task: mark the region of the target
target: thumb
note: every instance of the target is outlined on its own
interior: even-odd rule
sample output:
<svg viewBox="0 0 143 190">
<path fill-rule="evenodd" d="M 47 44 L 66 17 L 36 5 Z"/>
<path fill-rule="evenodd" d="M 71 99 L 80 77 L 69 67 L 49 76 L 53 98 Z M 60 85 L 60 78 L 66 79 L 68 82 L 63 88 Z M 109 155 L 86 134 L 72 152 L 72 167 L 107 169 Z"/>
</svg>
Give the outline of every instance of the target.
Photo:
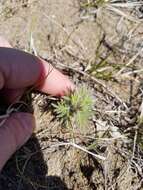
<svg viewBox="0 0 143 190">
<path fill-rule="evenodd" d="M 14 152 L 24 144 L 30 137 L 32 133 L 35 126 L 35 121 L 33 115 L 32 115 L 28 113 L 14 113 L 14 115 L 13 113 L 4 124 L 4 125 L 0 127 L 0 171 L 1 171 L 4 165 Z"/>
</svg>

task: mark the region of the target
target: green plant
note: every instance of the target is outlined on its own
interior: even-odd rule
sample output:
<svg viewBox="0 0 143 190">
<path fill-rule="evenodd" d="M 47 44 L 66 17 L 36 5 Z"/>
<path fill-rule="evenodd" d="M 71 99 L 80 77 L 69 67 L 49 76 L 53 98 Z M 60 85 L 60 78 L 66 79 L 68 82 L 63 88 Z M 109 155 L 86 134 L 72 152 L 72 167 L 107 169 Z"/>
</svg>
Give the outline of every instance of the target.
<svg viewBox="0 0 143 190">
<path fill-rule="evenodd" d="M 54 103 L 55 112 L 57 116 L 57 117 L 62 123 L 65 127 L 71 127 L 75 126 L 78 127 L 82 127 L 87 125 L 90 117 L 92 116 L 93 112 L 92 110 L 93 106 L 93 98 L 90 91 L 87 87 L 84 86 L 74 92 L 69 96 L 68 97 L 64 97 L 56 106 Z"/>
</svg>

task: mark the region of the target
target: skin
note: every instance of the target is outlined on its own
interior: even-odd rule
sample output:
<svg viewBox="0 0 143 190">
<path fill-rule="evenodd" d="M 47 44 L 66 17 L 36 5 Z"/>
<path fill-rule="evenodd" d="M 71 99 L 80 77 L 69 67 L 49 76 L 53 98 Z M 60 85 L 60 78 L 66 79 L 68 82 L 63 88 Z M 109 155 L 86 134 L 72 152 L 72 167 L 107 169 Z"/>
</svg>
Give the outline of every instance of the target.
<svg viewBox="0 0 143 190">
<path fill-rule="evenodd" d="M 0 37 L 0 99 L 3 97 L 8 105 L 20 99 L 27 87 L 34 86 L 38 90 L 45 93 L 55 96 L 62 96 L 67 94 L 74 90 L 74 86 L 72 82 L 68 78 L 68 77 L 64 75 L 56 69 L 54 68 L 45 61 L 39 58 L 32 55 L 16 49 L 13 49 L 9 43 L 2 37 Z M 19 149 L 30 137 L 35 127 L 35 120 L 33 115 L 29 113 L 19 113 L 14 113 L 9 116 L 4 123 L 0 128 L 0 172 L 7 161 L 17 149 Z M 49 74 L 49 70 L 51 71 Z"/>
</svg>

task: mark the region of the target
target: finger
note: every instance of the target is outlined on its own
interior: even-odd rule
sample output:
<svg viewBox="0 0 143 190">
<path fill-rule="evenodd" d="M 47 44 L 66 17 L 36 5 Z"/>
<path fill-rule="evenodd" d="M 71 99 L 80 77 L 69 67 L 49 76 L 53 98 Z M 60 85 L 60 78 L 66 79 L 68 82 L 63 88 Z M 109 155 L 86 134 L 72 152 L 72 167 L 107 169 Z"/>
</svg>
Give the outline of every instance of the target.
<svg viewBox="0 0 143 190">
<path fill-rule="evenodd" d="M 0 80 L 0 86 L 1 90 L 4 87 L 10 89 L 15 89 L 24 88 L 31 85 L 37 85 L 39 84 L 39 80 L 41 81 L 41 85 L 38 89 L 42 91 L 43 92 L 53 95 L 62 95 L 66 93 L 74 88 L 74 86 L 67 77 L 66 77 L 62 74 L 45 61 L 40 59 L 39 58 L 25 52 L 18 50 L 10 48 L 0 48 Z M 49 70 L 51 70 L 51 66 L 53 68 L 51 72 L 49 74 Z"/>
<path fill-rule="evenodd" d="M 62 96 L 67 94 L 74 90 L 75 87 L 73 83 L 70 81 L 68 77 L 64 75 L 56 69 L 51 65 L 48 65 L 46 61 L 42 60 L 41 59 L 41 63 L 43 66 L 43 72 L 41 78 L 37 82 L 37 86 L 39 90 L 46 93 L 51 94 L 55 96 Z"/>
<path fill-rule="evenodd" d="M 14 90 L 10 89 L 7 89 L 3 90 L 0 94 L 2 100 L 0 101 L 6 101 L 8 103 L 14 103 L 14 102 L 19 100 L 23 94 L 24 93 L 24 89 L 20 89 Z M 0 36 L 0 47 L 7 47 L 12 48 L 12 46 L 10 44 L 4 37 Z"/>
<path fill-rule="evenodd" d="M 0 86 L 3 87 L 10 89 L 15 89 L 24 88 L 31 85 L 35 84 L 35 83 L 39 77 L 40 73 L 41 73 L 42 67 L 38 58 L 32 55 L 22 51 L 11 48 L 6 48 L 0 47 L 0 78 L 3 78 L 3 80 L 1 80 L 1 84 Z"/>
<path fill-rule="evenodd" d="M 33 117 L 31 114 L 25 113 L 15 113 L 11 115 L 11 116 L 4 124 L 4 126 L 1 126 L 0 129 L 0 171 L 1 171 L 4 165 L 14 152 L 22 146 L 30 137 L 32 133 L 35 126 L 35 122 Z"/>
</svg>

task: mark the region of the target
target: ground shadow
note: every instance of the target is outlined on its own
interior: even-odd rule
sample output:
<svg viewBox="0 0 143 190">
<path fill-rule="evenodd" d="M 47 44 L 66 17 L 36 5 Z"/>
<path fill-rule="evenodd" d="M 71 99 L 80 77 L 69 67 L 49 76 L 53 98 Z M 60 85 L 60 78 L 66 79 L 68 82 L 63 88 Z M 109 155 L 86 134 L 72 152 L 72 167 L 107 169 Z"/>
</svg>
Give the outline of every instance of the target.
<svg viewBox="0 0 143 190">
<path fill-rule="evenodd" d="M 34 135 L 27 143 L 27 144 L 20 149 L 8 162 L 0 175 L 0 190 L 68 190 L 67 186 L 66 185 L 60 178 L 61 177 L 53 176 L 48 176 L 48 167 L 46 162 L 44 161 L 43 156 L 38 140 Z"/>
</svg>

